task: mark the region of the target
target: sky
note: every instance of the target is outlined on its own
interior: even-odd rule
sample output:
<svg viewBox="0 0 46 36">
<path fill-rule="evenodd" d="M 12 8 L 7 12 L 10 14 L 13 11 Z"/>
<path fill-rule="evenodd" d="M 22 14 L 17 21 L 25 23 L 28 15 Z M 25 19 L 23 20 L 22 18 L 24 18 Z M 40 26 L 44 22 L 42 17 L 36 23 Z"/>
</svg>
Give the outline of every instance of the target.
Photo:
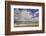
<svg viewBox="0 0 46 36">
<path fill-rule="evenodd" d="M 32 11 L 34 13 L 37 11 L 39 11 L 39 9 L 28 9 L 18 8 L 14 8 L 14 12 L 16 9 L 16 11 L 20 11 L 25 10 Z"/>
<path fill-rule="evenodd" d="M 21 13 L 22 14 L 23 11 L 24 14 L 29 14 L 30 15 L 30 18 L 31 20 L 33 19 L 33 20 L 35 19 L 36 20 L 39 18 L 39 9 L 23 9 L 23 8 L 14 8 L 14 13 L 16 15 L 16 14 L 20 14 Z M 28 11 L 29 13 L 27 13 Z M 27 16 L 29 17 L 28 15 Z M 31 19 L 31 18 L 33 18 Z M 25 12 L 26 12 L 26 13 Z M 24 15 L 23 15 L 24 16 Z M 31 16 L 32 15 L 32 16 Z M 16 18 L 16 17 L 15 17 Z M 29 19 L 28 20 L 29 20 Z"/>
</svg>

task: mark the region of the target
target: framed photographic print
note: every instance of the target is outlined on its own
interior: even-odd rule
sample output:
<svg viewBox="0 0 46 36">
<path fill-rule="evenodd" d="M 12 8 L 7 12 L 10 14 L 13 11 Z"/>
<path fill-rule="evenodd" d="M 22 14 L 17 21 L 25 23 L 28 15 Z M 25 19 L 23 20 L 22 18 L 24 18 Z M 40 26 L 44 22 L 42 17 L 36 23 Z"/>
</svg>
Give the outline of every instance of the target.
<svg viewBox="0 0 46 36">
<path fill-rule="evenodd" d="M 12 35 L 23 34 L 27 34 L 40 33 L 44 33 L 45 25 L 45 10 L 44 3 L 40 3 L 30 2 L 26 2 L 14 1 L 5 1 L 5 17 L 6 15 L 5 20 L 5 34 L 8 35 Z"/>
</svg>

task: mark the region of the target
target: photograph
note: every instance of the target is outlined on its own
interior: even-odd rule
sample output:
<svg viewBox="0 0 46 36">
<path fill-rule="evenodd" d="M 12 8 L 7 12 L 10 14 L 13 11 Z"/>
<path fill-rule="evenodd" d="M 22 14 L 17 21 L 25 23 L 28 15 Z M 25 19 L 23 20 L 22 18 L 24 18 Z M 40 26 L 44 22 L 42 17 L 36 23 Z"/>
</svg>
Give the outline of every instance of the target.
<svg viewBox="0 0 46 36">
<path fill-rule="evenodd" d="M 40 3 L 36 2 L 38 3 L 34 2 L 26 2 L 14 1 L 5 1 L 5 35 L 14 35 L 27 34 L 31 34 L 44 33 L 45 31 L 45 6 L 44 8 L 45 4 L 44 3 Z"/>
<path fill-rule="evenodd" d="M 36 26 L 34 27 L 39 26 L 39 9 L 32 9 L 28 8 L 30 9 L 26 8 L 14 8 L 14 27 L 32 27 Z"/>
</svg>

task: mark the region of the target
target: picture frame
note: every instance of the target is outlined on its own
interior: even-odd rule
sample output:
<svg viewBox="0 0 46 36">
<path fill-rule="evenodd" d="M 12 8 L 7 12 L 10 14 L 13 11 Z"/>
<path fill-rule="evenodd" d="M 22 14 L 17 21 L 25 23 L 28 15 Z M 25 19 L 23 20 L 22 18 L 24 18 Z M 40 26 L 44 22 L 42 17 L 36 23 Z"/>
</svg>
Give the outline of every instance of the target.
<svg viewBox="0 0 46 36">
<path fill-rule="evenodd" d="M 34 33 L 44 33 L 45 32 L 45 7 L 44 7 L 45 6 L 44 3 L 36 3 L 36 2 L 5 1 L 5 35 L 18 35 L 18 34 L 34 34 Z M 37 14 L 33 14 L 33 13 L 35 13 L 36 11 L 38 11 L 38 14 L 39 16 L 37 16 L 38 18 L 37 19 L 38 22 L 36 22 L 36 20 L 34 19 L 35 20 L 31 19 L 31 17 L 32 17 Z M 26 18 L 26 19 L 21 20 L 21 18 L 23 17 L 23 18 Z M 19 16 L 18 14 L 20 13 L 20 14 L 24 14 Z M 17 17 L 18 17 L 18 19 L 16 19 L 16 15 L 18 15 Z M 35 21 L 35 25 L 34 22 L 32 22 L 31 20 Z M 22 17 L 19 19 L 20 16 Z M 28 13 L 31 15 L 28 15 Z M 33 25 L 30 25 L 30 24 L 33 24 Z M 30 22 L 28 22 L 30 20 Z M 27 24 L 27 22 L 29 23 Z M 35 11 L 35 12 L 32 12 Z M 32 14 L 29 13 L 32 13 Z M 28 16 L 28 17 L 25 17 Z M 27 12 L 29 12 L 27 13 Z M 25 15 L 27 15 L 25 16 Z M 20 21 L 22 21 L 20 22 Z M 25 22 L 25 21 L 27 21 Z M 21 22 L 23 22 L 21 23 Z M 15 27 L 14 26 L 15 25 Z M 17 13 L 16 12 L 17 12 Z M 21 13 L 22 12 L 22 13 Z M 24 12 L 24 13 L 23 13 Z M 26 12 L 26 13 L 25 13 Z M 32 15 L 33 15 L 33 16 Z M 15 18 L 15 19 L 14 18 Z M 29 19 L 30 18 L 30 19 Z M 19 19 L 19 20 L 18 19 Z M 28 19 L 28 20 L 27 19 Z M 17 20 L 17 21 L 16 21 Z M 24 22 L 24 23 L 23 23 Z M 32 22 L 32 23 L 31 22 Z M 20 23 L 20 24 L 19 24 Z M 26 24 L 25 23 L 26 23 Z M 19 24 L 19 25 L 18 24 Z M 36 25 L 37 24 L 37 25 Z"/>
</svg>

